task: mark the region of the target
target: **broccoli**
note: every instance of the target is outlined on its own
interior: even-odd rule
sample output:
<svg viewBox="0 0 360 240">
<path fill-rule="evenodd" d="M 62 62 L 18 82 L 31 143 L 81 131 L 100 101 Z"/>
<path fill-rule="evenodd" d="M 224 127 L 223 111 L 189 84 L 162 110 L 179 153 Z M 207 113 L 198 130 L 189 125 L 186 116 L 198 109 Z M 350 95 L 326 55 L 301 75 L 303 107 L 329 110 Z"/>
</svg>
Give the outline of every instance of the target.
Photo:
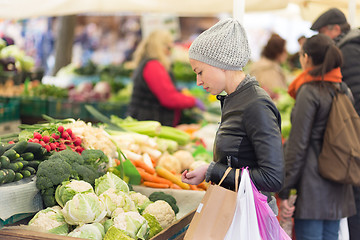
<svg viewBox="0 0 360 240">
<path fill-rule="evenodd" d="M 105 166 L 107 165 L 102 163 L 108 163 L 109 161 L 108 157 L 107 157 L 103 151 L 95 149 L 87 149 L 89 150 L 84 150 L 81 154 L 81 155 L 84 160 L 86 165 L 87 164 L 92 165 L 94 168 L 99 169 L 97 168 L 101 165 L 105 165 Z"/>
<path fill-rule="evenodd" d="M 148 234 L 147 239 L 149 239 L 151 238 L 163 230 L 163 229 L 157 220 L 153 215 L 147 213 L 143 215 L 142 215 L 147 221 L 150 229 Z"/>
<path fill-rule="evenodd" d="M 77 163 L 81 165 L 84 164 L 84 160 L 81 155 L 80 155 L 76 152 L 75 152 L 70 149 L 68 149 L 58 152 L 55 153 L 50 156 L 49 159 L 50 160 L 55 159 L 53 160 L 61 159 L 65 161 L 71 165 L 74 163 Z"/>
<path fill-rule="evenodd" d="M 150 201 L 154 202 L 158 200 L 163 200 L 167 202 L 171 207 L 175 213 L 176 215 L 179 211 L 179 209 L 177 205 L 175 204 L 177 203 L 176 199 L 172 196 L 163 192 L 159 191 L 160 192 L 153 192 L 149 197 Z"/>
<path fill-rule="evenodd" d="M 38 189 L 43 190 L 53 187 L 60 184 L 64 181 L 69 179 L 71 175 L 72 170 L 70 164 L 69 164 L 65 161 L 61 159 L 56 159 L 50 160 L 51 159 L 43 161 L 39 164 L 37 173 L 36 174 L 37 179 L 36 181 L 36 185 Z"/>
<path fill-rule="evenodd" d="M 45 205 L 46 206 L 53 206 L 57 204 L 54 196 L 55 194 L 55 189 L 53 188 L 48 188 L 46 189 L 41 191 L 42 198 Z"/>
<path fill-rule="evenodd" d="M 95 179 L 99 178 L 102 174 L 97 171 L 93 166 L 89 165 L 82 165 L 75 163 L 72 165 L 73 169 L 77 172 L 79 179 L 79 180 L 83 180 L 89 183 L 94 186 L 95 184 Z"/>
</svg>

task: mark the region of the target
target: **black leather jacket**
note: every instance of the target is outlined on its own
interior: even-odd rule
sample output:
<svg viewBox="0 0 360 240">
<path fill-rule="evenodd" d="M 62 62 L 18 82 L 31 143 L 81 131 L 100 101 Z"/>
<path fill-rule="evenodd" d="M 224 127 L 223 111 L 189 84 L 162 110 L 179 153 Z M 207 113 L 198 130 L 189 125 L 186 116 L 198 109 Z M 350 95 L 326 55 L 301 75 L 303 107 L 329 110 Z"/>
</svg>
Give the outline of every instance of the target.
<svg viewBox="0 0 360 240">
<path fill-rule="evenodd" d="M 214 145 L 214 162 L 209 167 L 207 174 L 211 182 L 218 184 L 228 166 L 235 168 L 249 167 L 250 176 L 258 190 L 268 192 L 276 192 L 281 188 L 284 176 L 284 166 L 282 145 L 280 129 L 281 123 L 280 114 L 269 96 L 259 85 L 255 78 L 251 78 L 248 75 L 245 79 L 246 83 L 228 96 L 217 96 L 221 100 L 222 110 L 221 122 L 217 132 Z M 232 169 L 228 176 L 222 184 L 223 187 L 234 190 L 235 169 Z"/>
</svg>

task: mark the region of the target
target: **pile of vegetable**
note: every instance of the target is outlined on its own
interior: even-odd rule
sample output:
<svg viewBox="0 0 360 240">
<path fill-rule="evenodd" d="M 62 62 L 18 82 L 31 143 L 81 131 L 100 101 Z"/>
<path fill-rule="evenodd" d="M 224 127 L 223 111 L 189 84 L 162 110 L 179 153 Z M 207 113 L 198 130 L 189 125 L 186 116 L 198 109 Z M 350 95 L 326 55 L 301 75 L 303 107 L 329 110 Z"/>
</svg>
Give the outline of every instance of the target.
<svg viewBox="0 0 360 240">
<path fill-rule="evenodd" d="M 290 133 L 291 127 L 291 119 L 290 121 L 291 116 L 291 112 L 293 107 L 295 103 L 295 100 L 288 94 L 286 90 L 282 90 L 280 89 L 276 91 L 277 96 L 274 100 L 274 102 L 279 111 L 281 115 L 281 126 L 282 138 L 287 139 Z"/>
<path fill-rule="evenodd" d="M 43 160 L 47 158 L 48 154 L 47 150 L 37 143 L 29 143 L 25 141 L 20 141 L 16 143 L 11 143 L 6 145 L 2 143 L 0 145 L 0 185 L 11 182 L 18 181 L 24 178 L 27 178 L 36 173 L 38 169 L 38 166 Z"/>
<path fill-rule="evenodd" d="M 95 187 L 84 181 L 75 180 L 65 181 L 60 184 L 56 189 L 55 198 L 58 205 L 42 210 L 36 214 L 28 225 L 34 230 L 75 237 L 89 239 L 101 240 L 130 239 L 140 239 L 144 240 L 149 239 L 157 234 L 163 229 L 171 225 L 176 219 L 176 215 L 173 209 L 176 204 L 176 200 L 164 195 L 153 194 L 152 201 L 146 196 L 136 192 L 130 191 L 128 186 L 122 179 L 111 173 L 108 173 L 95 180 Z M 172 206 L 167 202 L 172 202 Z"/>
</svg>

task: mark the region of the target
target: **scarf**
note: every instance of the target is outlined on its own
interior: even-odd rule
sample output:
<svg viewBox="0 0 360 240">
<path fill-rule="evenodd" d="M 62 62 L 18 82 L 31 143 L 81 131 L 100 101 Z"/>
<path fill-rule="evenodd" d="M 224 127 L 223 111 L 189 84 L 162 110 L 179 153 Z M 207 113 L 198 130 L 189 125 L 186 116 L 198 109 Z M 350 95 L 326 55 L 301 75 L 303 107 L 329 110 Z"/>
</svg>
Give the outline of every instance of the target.
<svg viewBox="0 0 360 240">
<path fill-rule="evenodd" d="M 295 99 L 296 98 L 296 94 L 299 88 L 304 84 L 309 82 L 318 81 L 322 81 L 322 77 L 320 76 L 313 76 L 308 73 L 313 69 L 311 68 L 310 68 L 301 73 L 299 76 L 294 79 L 290 85 L 289 84 L 288 91 L 289 95 Z M 324 77 L 323 81 L 338 83 L 342 82 L 342 76 L 340 68 L 339 67 L 333 69 L 325 74 Z"/>
</svg>

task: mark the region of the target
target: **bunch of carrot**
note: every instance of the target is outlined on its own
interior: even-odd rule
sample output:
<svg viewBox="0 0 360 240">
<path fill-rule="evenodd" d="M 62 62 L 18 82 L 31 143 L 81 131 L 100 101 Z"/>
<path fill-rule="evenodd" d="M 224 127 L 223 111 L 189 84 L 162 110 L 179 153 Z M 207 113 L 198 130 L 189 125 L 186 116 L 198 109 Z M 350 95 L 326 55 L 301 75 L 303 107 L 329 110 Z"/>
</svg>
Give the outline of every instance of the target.
<svg viewBox="0 0 360 240">
<path fill-rule="evenodd" d="M 170 188 L 174 189 L 197 190 L 207 190 L 207 185 L 203 183 L 197 185 L 190 185 L 182 182 L 179 174 L 175 174 L 163 167 L 159 166 L 154 166 L 157 164 L 153 161 L 153 168 L 147 164 L 142 160 L 132 160 L 132 162 L 138 171 L 141 177 L 143 185 L 148 187 L 157 188 Z"/>
</svg>

